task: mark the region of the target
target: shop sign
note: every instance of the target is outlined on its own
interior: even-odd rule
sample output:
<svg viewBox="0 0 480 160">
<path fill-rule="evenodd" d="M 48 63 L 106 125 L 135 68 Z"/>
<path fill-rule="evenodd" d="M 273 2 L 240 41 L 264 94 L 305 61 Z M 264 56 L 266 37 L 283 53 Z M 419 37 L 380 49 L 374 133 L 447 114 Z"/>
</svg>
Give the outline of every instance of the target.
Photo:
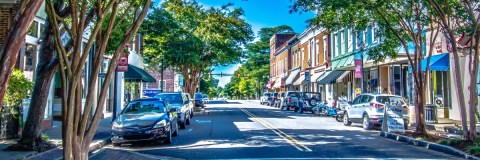
<svg viewBox="0 0 480 160">
<path fill-rule="evenodd" d="M 118 64 L 117 71 L 120 72 L 128 72 L 128 54 L 122 54 L 120 60 Z"/>
<path fill-rule="evenodd" d="M 306 71 L 308 72 L 305 72 L 305 81 L 307 84 L 310 83 L 310 72 Z"/>
<path fill-rule="evenodd" d="M 357 95 L 361 94 L 361 88 L 356 88 L 355 92 L 356 94 Z"/>
<path fill-rule="evenodd" d="M 354 60 L 355 62 L 355 78 L 362 78 L 362 60 L 360 59 L 356 59 Z"/>
<path fill-rule="evenodd" d="M 146 97 L 153 97 L 157 94 L 161 92 L 160 90 L 143 90 L 143 96 Z"/>
<path fill-rule="evenodd" d="M 184 79 L 182 75 L 179 75 L 179 81 L 178 82 L 180 87 L 183 87 L 184 85 Z"/>
<path fill-rule="evenodd" d="M 404 133 L 405 131 L 404 125 L 403 114 L 402 113 L 403 109 L 401 105 L 392 105 L 386 104 L 384 110 L 384 116 L 382 126 L 382 130 L 388 132 L 399 132 Z"/>
</svg>

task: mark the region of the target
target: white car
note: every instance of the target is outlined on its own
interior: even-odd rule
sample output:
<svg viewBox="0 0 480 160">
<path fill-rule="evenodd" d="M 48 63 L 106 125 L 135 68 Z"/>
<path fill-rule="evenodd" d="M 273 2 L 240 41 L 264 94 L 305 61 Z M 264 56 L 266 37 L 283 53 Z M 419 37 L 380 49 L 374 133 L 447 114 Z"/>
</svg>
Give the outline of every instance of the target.
<svg viewBox="0 0 480 160">
<path fill-rule="evenodd" d="M 403 116 L 405 124 L 405 129 L 409 128 L 408 127 L 408 108 L 407 104 L 403 101 L 402 97 L 394 95 L 385 94 L 365 93 L 367 94 L 362 94 L 356 97 L 345 110 L 343 122 L 345 126 L 350 126 L 352 122 L 358 123 L 362 123 L 365 130 L 371 129 L 375 126 L 381 126 L 383 118 L 384 111 L 384 107 L 387 102 L 392 105 L 402 105 L 403 109 Z"/>
</svg>

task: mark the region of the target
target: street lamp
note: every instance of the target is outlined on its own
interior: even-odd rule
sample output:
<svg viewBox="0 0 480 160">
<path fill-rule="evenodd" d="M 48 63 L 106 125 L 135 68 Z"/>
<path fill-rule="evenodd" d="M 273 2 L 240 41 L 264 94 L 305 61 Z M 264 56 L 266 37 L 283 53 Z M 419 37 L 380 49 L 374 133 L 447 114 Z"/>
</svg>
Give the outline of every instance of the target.
<svg viewBox="0 0 480 160">
<path fill-rule="evenodd" d="M 308 84 L 308 90 L 306 90 L 310 92 L 311 90 L 311 84 L 310 79 L 311 71 L 311 67 L 312 63 L 310 59 L 308 62 L 309 69 L 308 76 L 309 79 Z"/>
</svg>

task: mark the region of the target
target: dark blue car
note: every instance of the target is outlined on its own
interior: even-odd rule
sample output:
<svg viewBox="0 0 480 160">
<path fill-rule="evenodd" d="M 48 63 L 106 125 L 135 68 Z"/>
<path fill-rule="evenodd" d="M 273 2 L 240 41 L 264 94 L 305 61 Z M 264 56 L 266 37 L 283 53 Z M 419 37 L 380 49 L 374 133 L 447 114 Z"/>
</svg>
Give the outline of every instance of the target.
<svg viewBox="0 0 480 160">
<path fill-rule="evenodd" d="M 138 99 L 130 102 L 123 110 L 116 120 L 114 122 L 112 128 L 112 144 L 117 146 L 123 143 L 141 141 L 147 141 L 162 142 L 168 144 L 172 143 L 172 136 L 178 136 L 178 126 L 176 109 L 171 107 L 165 102 L 157 98 L 145 98 L 143 99 Z"/>
</svg>

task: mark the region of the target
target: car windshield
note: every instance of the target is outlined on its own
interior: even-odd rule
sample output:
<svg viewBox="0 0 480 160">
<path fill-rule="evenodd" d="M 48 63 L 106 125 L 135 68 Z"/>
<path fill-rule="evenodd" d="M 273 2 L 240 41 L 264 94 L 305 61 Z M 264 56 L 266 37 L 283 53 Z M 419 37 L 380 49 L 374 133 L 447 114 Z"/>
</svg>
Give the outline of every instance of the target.
<svg viewBox="0 0 480 160">
<path fill-rule="evenodd" d="M 138 114 L 165 113 L 165 106 L 163 102 L 159 101 L 134 101 L 130 103 L 129 103 L 127 107 L 123 110 L 122 114 Z"/>
<path fill-rule="evenodd" d="M 159 98 L 164 100 L 170 103 L 171 104 L 182 104 L 182 98 L 181 94 L 164 94 L 160 93 L 162 94 L 158 94 L 154 97 L 157 98 Z"/>
<path fill-rule="evenodd" d="M 195 99 L 201 99 L 202 97 L 202 95 L 200 94 L 195 94 Z"/>
<path fill-rule="evenodd" d="M 303 98 L 310 99 L 310 98 L 314 98 L 318 100 L 320 100 L 321 96 L 320 93 L 304 93 L 303 96 Z"/>
<path fill-rule="evenodd" d="M 376 99 L 377 102 L 384 104 L 388 103 L 387 102 L 392 105 L 404 105 L 404 103 L 401 97 L 391 96 L 378 96 Z"/>
</svg>

